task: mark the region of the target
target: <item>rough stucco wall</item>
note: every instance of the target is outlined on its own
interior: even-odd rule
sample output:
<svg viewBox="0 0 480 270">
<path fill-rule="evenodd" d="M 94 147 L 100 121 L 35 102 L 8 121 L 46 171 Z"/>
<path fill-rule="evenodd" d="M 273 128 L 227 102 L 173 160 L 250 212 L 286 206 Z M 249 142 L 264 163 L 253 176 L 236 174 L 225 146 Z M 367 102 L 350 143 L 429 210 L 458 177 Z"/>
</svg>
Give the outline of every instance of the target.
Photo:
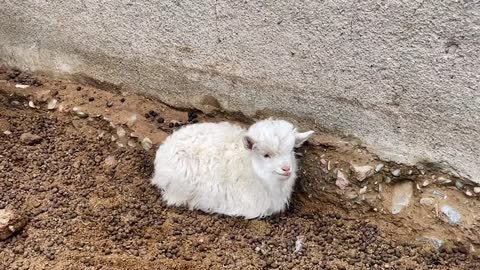
<svg viewBox="0 0 480 270">
<path fill-rule="evenodd" d="M 265 109 L 309 118 L 325 128 L 356 136 L 377 153 L 384 157 L 407 163 L 426 160 L 453 166 L 464 176 L 480 183 L 480 163 L 477 159 L 480 149 L 480 1 L 465 0 L 449 1 L 293 1 L 278 0 L 264 1 L 134 1 L 130 0 L 102 1 L 97 0 L 67 1 L 25 0 L 20 2 L 0 0 L 0 62 L 26 69 L 65 73 L 79 73 L 156 95 L 163 100 L 176 105 L 197 104 L 205 94 L 217 97 L 225 108 L 250 114 Z"/>
</svg>

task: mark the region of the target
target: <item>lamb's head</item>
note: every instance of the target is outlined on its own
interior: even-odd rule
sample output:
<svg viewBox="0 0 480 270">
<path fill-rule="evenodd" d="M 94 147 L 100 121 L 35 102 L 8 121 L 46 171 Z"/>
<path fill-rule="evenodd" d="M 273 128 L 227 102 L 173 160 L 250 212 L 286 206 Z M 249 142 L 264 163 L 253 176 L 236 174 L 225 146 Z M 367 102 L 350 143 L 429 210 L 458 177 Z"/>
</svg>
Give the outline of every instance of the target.
<svg viewBox="0 0 480 270">
<path fill-rule="evenodd" d="M 296 162 L 294 152 L 294 147 L 300 147 L 313 133 L 313 131 L 299 133 L 291 123 L 283 120 L 276 120 L 268 119 L 256 123 L 249 128 L 247 134 L 243 139 L 245 148 L 251 151 L 252 159 L 252 163 L 253 169 L 257 176 L 269 185 L 278 185 L 278 182 L 282 182 L 286 180 L 295 178 Z"/>
</svg>

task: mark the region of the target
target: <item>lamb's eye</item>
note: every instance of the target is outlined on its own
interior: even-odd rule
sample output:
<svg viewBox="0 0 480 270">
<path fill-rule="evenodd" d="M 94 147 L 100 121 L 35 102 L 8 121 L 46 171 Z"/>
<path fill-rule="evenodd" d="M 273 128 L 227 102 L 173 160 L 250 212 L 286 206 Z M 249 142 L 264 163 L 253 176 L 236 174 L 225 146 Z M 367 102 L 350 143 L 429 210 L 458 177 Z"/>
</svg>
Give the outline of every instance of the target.
<svg viewBox="0 0 480 270">
<path fill-rule="evenodd" d="M 266 154 L 262 157 L 266 158 L 270 158 L 270 155 L 268 154 Z"/>
</svg>

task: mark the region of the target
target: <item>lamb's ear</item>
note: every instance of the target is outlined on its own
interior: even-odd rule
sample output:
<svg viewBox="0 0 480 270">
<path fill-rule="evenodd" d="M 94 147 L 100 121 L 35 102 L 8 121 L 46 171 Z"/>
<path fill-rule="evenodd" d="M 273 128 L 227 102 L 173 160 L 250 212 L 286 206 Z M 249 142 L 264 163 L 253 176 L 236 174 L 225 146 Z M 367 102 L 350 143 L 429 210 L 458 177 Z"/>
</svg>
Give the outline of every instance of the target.
<svg viewBox="0 0 480 270">
<path fill-rule="evenodd" d="M 244 147 L 248 150 L 253 150 L 255 143 L 255 142 L 252 138 L 248 136 L 244 136 L 243 139 Z"/>
<path fill-rule="evenodd" d="M 295 147 L 299 147 L 313 135 L 314 131 L 306 131 L 308 132 L 299 133 L 295 132 Z"/>
</svg>

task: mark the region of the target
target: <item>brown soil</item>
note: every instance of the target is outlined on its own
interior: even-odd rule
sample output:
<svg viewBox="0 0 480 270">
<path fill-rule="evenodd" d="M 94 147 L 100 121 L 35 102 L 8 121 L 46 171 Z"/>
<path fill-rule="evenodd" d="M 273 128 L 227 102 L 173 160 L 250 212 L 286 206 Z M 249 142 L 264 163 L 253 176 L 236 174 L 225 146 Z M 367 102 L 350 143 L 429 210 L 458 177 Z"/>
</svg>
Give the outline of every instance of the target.
<svg viewBox="0 0 480 270">
<path fill-rule="evenodd" d="M 332 172 L 318 169 L 319 163 L 312 158 L 305 159 L 303 173 L 292 207 L 288 212 L 262 220 L 246 220 L 175 208 L 168 208 L 160 201 L 160 193 L 149 184 L 155 149 L 172 130 L 169 126 L 171 120 L 187 121 L 187 114 L 142 96 L 101 90 L 85 84 L 80 87 L 73 82 L 42 78 L 25 82 L 37 86 L 26 89 L 14 88 L 15 81 L 19 81 L 19 75 L 0 71 L 6 79 L 0 85 L 0 208 L 12 209 L 28 217 L 28 223 L 22 232 L 0 243 L 0 269 L 280 269 L 480 269 L 479 258 L 472 254 L 469 246 L 459 241 L 438 251 L 428 246 L 417 245 L 401 220 L 376 214 L 370 210 L 372 204 L 358 204 L 354 207 L 340 199 L 341 195 L 333 191 L 331 185 L 323 189 L 317 183 L 329 180 Z M 310 145 L 300 151 L 306 156 L 330 152 L 324 138 L 321 146 Z M 237 118 L 218 114 L 200 115 L 199 121 L 239 120 Z M 28 132 L 40 136 L 41 140 L 30 144 L 20 140 L 21 135 Z M 139 142 L 143 137 L 149 137 L 154 143 L 154 149 L 145 152 Z M 119 125 L 130 133 L 140 134 L 129 140 L 116 136 Z M 62 106 L 54 110 L 46 110 L 46 102 L 55 97 Z M 70 110 L 76 105 L 89 113 L 90 117 L 83 119 Z M 150 115 L 144 116 L 152 109 L 167 120 L 161 124 Z M 26 106 L 29 100 L 35 100 L 36 109 Z M 134 114 L 138 118 L 134 123 L 128 121 Z M 3 134 L 7 129 L 12 134 Z"/>
</svg>

